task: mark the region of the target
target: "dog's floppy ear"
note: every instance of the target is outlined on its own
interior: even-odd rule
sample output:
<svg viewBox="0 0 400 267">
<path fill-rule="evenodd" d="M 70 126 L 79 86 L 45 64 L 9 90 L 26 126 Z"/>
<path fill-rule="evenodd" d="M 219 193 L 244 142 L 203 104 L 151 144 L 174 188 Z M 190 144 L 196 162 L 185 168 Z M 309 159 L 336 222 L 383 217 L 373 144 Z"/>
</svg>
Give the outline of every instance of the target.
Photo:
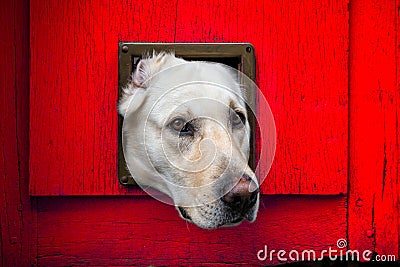
<svg viewBox="0 0 400 267">
<path fill-rule="evenodd" d="M 172 54 L 161 53 L 157 54 L 153 51 L 153 56 L 145 58 L 139 61 L 135 71 L 132 76 L 131 82 L 123 90 L 123 95 L 119 102 L 119 112 L 122 116 L 129 115 L 126 113 L 131 113 L 137 110 L 141 106 L 144 101 L 146 97 L 146 90 L 150 83 L 152 76 L 159 72 L 161 67 L 165 61 L 167 57 L 174 55 Z"/>
<path fill-rule="evenodd" d="M 123 95 L 120 100 L 119 103 L 118 110 L 120 115 L 125 116 L 137 110 L 141 105 L 144 101 L 146 94 L 145 89 L 139 87 L 135 87 L 133 83 L 129 83 L 127 87 L 123 89 Z"/>
</svg>

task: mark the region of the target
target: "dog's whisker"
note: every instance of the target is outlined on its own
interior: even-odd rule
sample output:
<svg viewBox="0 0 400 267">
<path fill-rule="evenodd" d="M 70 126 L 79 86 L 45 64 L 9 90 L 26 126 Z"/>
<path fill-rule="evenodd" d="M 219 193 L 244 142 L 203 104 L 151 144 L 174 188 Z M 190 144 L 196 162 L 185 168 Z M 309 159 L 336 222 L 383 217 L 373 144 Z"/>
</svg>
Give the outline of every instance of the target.
<svg viewBox="0 0 400 267">
<path fill-rule="evenodd" d="M 186 226 L 186 230 L 187 228 L 188 232 L 191 232 L 190 229 L 188 222 L 188 221 L 185 220 Z"/>
</svg>

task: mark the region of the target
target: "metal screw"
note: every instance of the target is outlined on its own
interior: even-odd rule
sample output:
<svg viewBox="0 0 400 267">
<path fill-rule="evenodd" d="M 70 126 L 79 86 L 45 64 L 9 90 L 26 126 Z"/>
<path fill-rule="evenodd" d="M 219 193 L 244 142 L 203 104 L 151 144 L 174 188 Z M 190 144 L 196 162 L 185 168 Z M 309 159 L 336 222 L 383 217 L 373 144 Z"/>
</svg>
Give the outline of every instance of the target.
<svg viewBox="0 0 400 267">
<path fill-rule="evenodd" d="M 129 47 L 127 45 L 123 45 L 125 46 L 122 46 L 122 51 L 123 53 L 127 53 L 129 51 Z"/>
<path fill-rule="evenodd" d="M 246 48 L 246 52 L 250 53 L 252 50 L 253 49 L 249 46 L 247 47 Z"/>
<path fill-rule="evenodd" d="M 129 179 L 128 176 L 124 176 L 120 178 L 121 183 L 125 184 L 128 183 Z"/>
</svg>

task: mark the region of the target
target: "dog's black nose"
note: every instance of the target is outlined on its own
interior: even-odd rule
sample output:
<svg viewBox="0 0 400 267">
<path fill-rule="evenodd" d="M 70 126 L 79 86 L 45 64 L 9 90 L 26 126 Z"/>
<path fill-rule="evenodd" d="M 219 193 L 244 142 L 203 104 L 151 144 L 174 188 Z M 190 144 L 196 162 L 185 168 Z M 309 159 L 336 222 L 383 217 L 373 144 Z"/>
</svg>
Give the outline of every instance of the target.
<svg viewBox="0 0 400 267">
<path fill-rule="evenodd" d="M 221 199 L 226 205 L 233 209 L 238 210 L 246 210 L 254 206 L 255 202 L 256 203 L 259 190 L 257 189 L 251 192 L 250 190 L 252 186 L 254 187 L 256 186 L 249 177 L 243 176 L 228 193 L 225 194 Z"/>
</svg>

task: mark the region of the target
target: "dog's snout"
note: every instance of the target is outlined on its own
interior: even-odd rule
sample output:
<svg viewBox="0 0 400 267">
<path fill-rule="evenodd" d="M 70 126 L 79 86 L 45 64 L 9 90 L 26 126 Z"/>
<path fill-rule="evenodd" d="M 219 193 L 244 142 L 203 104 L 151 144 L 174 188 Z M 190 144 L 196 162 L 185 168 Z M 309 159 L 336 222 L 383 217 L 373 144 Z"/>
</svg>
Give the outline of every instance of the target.
<svg viewBox="0 0 400 267">
<path fill-rule="evenodd" d="M 251 188 L 256 186 L 249 177 L 243 176 L 234 186 L 231 190 L 224 195 L 221 199 L 225 204 L 233 209 L 238 210 L 243 210 L 251 208 L 255 204 L 257 200 L 257 196 L 259 191 L 257 187 L 256 191 Z"/>
</svg>

